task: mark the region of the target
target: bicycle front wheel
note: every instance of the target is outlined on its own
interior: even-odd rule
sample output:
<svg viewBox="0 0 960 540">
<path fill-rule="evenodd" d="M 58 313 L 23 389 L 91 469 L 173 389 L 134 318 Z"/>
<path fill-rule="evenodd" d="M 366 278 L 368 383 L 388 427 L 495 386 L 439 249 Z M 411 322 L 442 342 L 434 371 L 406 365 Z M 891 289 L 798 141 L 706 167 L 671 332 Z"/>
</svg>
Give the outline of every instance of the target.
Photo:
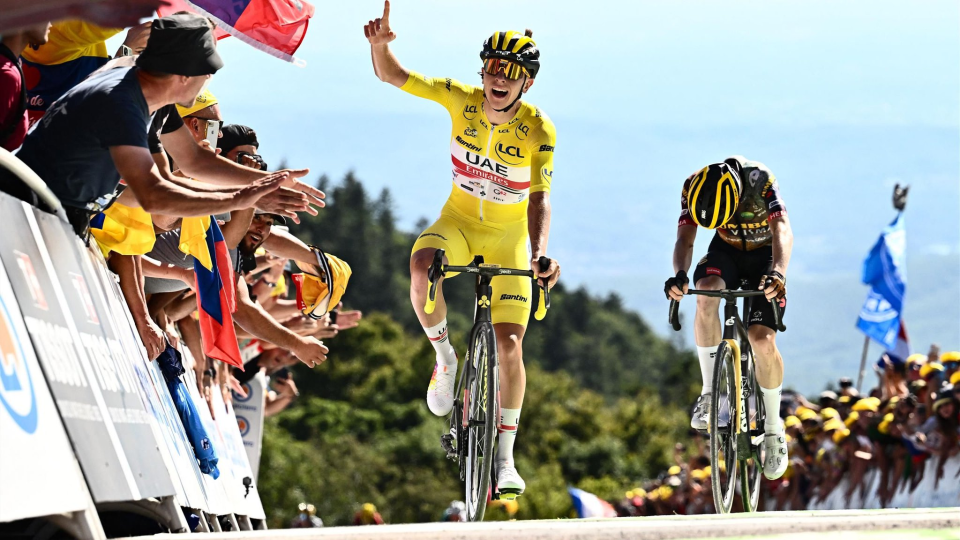
<svg viewBox="0 0 960 540">
<path fill-rule="evenodd" d="M 748 406 L 749 430 L 748 439 L 750 451 L 749 456 L 740 456 L 739 471 L 741 482 L 741 494 L 745 512 L 753 512 L 758 510 L 763 460 L 763 445 L 765 414 L 762 398 L 756 378 L 754 359 L 752 352 L 747 352 L 749 359 L 746 374 L 749 387 L 745 406 Z"/>
<path fill-rule="evenodd" d="M 711 459 L 711 480 L 714 502 L 717 513 L 730 513 L 735 493 L 737 464 L 737 447 L 735 423 L 735 400 L 737 399 L 736 376 L 734 369 L 734 353 L 725 341 L 718 346 L 715 362 L 712 387 L 712 402 L 710 412 L 709 432 Z"/>
<path fill-rule="evenodd" d="M 465 490 L 468 521 L 483 521 L 490 486 L 492 465 L 494 460 L 494 440 L 496 436 L 496 382 L 492 375 L 497 362 L 495 336 L 491 325 L 485 324 L 476 330 L 471 345 L 469 362 L 472 366 L 469 384 L 469 399 Z"/>
</svg>

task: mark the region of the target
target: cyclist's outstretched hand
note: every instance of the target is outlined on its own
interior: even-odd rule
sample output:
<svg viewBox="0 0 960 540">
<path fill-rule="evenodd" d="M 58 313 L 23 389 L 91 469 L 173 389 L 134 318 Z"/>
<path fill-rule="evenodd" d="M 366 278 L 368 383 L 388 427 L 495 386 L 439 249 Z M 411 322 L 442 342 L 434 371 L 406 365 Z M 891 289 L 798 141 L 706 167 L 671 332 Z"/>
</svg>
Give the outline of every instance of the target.
<svg viewBox="0 0 960 540">
<path fill-rule="evenodd" d="M 541 284 L 545 283 L 548 290 L 552 288 L 558 280 L 560 276 L 560 264 L 555 260 L 550 258 L 550 264 L 546 271 L 540 271 L 539 258 L 535 258 L 531 260 L 531 268 L 534 274 L 534 277 L 538 279 L 542 278 L 540 281 Z"/>
<path fill-rule="evenodd" d="M 767 300 L 782 299 L 785 295 L 785 278 L 780 272 L 772 271 L 768 275 L 764 275 L 761 279 L 759 290 L 763 290 Z"/>
<path fill-rule="evenodd" d="M 384 45 L 396 39 L 396 34 L 391 31 L 389 22 L 390 8 L 390 4 L 389 0 L 385 0 L 383 13 L 381 17 L 370 21 L 364 27 L 364 33 L 366 37 L 371 45 Z"/>
<path fill-rule="evenodd" d="M 666 280 L 664 289 L 667 299 L 674 300 L 678 302 L 682 300 L 683 295 L 687 293 L 689 289 L 689 280 L 685 271 L 681 270 L 677 272 L 676 276 Z"/>
</svg>

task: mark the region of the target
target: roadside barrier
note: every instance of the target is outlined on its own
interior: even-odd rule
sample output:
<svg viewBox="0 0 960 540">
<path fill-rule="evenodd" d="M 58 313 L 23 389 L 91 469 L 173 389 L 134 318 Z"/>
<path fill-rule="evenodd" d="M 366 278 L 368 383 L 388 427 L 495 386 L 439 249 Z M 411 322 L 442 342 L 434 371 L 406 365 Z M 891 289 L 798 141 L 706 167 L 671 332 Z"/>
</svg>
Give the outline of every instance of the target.
<svg viewBox="0 0 960 540">
<path fill-rule="evenodd" d="M 88 249 L 63 219 L 0 193 L 0 211 L 6 230 L 0 237 L 0 482 L 0 523 L 43 517 L 79 538 L 104 538 L 98 512 L 126 511 L 149 517 L 175 532 L 189 532 L 187 513 L 199 517 L 199 531 L 220 531 L 222 520 L 236 530 L 265 528 L 265 517 L 248 456 L 232 405 L 224 404 L 218 388 L 212 394 L 218 415 L 213 419 L 190 370 L 182 377 L 219 458 L 219 479 L 201 472 L 157 362 L 149 361 L 116 280 L 97 249 Z M 0 163 L 9 168 L 16 159 L 4 151 Z M 186 362 L 190 352 L 181 350 Z"/>
</svg>

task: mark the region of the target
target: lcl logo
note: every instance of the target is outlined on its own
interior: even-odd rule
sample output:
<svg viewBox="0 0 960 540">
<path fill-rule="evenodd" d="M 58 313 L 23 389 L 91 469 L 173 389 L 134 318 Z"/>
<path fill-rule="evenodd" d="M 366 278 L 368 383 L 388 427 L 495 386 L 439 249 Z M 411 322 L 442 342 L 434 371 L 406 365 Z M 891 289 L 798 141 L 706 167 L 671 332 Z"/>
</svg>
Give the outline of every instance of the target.
<svg viewBox="0 0 960 540">
<path fill-rule="evenodd" d="M 497 155 L 506 163 L 510 165 L 517 165 L 526 157 L 521 154 L 521 149 L 517 146 L 505 146 L 501 143 L 498 143 L 496 147 Z"/>
</svg>

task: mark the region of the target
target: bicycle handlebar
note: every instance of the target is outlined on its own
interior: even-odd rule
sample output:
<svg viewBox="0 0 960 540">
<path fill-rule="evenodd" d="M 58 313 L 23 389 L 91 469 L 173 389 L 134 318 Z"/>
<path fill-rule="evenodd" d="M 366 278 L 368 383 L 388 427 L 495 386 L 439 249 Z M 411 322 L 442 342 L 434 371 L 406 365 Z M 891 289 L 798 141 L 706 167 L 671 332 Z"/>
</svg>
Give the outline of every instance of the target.
<svg viewBox="0 0 960 540">
<path fill-rule="evenodd" d="M 686 295 L 697 295 L 711 297 L 716 297 L 725 299 L 764 296 L 764 292 L 761 290 L 750 291 L 734 290 L 705 290 L 689 289 Z M 679 302 L 671 298 L 668 317 L 671 325 L 675 331 L 681 330 L 678 313 L 679 307 Z M 782 322 L 782 312 L 778 301 L 771 302 L 775 326 L 779 332 L 786 332 L 786 327 Z"/>
<path fill-rule="evenodd" d="M 469 273 L 494 277 L 499 276 L 517 276 L 534 278 L 534 271 L 504 268 L 495 265 L 487 266 L 480 266 L 474 263 L 466 266 L 444 266 L 443 261 L 445 250 L 437 249 L 432 263 L 428 270 L 429 290 L 424 309 L 427 314 L 433 313 L 436 306 L 436 293 L 439 280 L 449 272 Z M 550 293 L 545 284 L 541 284 L 539 279 L 534 279 L 539 294 L 534 297 L 533 309 L 536 320 L 542 320 L 550 306 Z M 546 257 L 540 257 L 538 263 L 541 273 L 549 268 L 551 260 Z"/>
</svg>

